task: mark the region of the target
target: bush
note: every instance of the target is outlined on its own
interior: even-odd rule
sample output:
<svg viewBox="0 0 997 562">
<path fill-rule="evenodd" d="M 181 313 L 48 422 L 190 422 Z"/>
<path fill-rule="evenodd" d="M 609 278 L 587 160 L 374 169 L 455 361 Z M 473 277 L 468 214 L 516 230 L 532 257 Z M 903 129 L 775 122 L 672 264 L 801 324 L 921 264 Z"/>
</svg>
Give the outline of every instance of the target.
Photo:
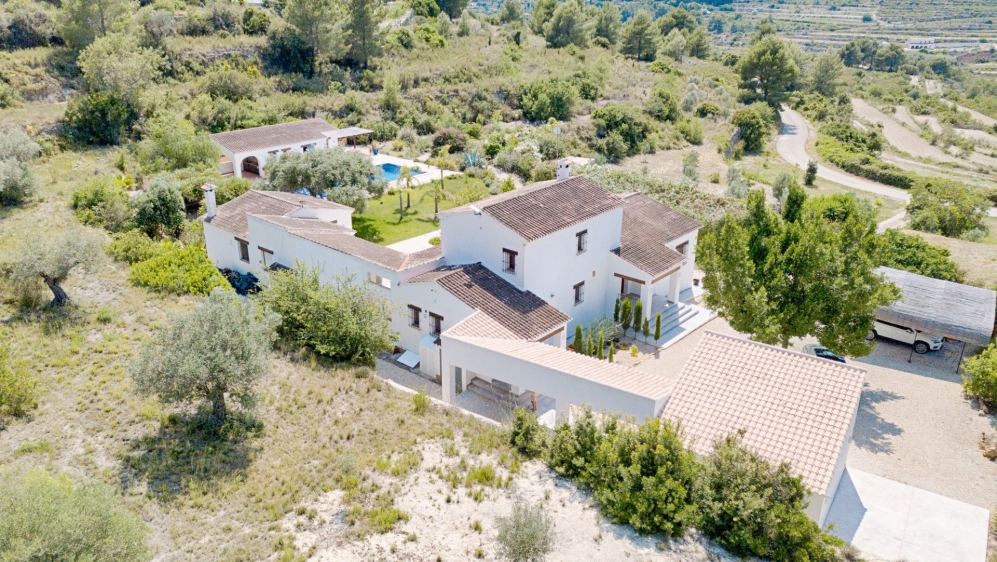
<svg viewBox="0 0 997 562">
<path fill-rule="evenodd" d="M 208 295 L 215 287 L 230 288 L 228 283 L 208 257 L 203 247 L 197 246 L 187 246 L 185 247 L 173 248 L 151 259 L 133 265 L 129 277 L 130 282 L 137 286 L 144 287 L 157 292 L 181 295 Z"/>
<path fill-rule="evenodd" d="M 359 364 L 372 365 L 378 352 L 391 349 L 398 335 L 392 331 L 388 317 L 390 303 L 351 277 L 334 277 L 329 284 L 320 282 L 319 271 L 298 263 L 293 270 L 271 272 L 268 286 L 255 297 L 264 305 L 283 317 L 278 333 L 284 339 L 293 345 L 310 347 L 319 353 L 339 361 L 348 361 Z"/>
<path fill-rule="evenodd" d="M 127 263 L 131 265 L 149 260 L 162 255 L 173 248 L 173 244 L 169 242 L 159 242 L 150 238 L 144 233 L 138 230 L 132 230 L 125 232 L 114 234 L 110 243 L 105 246 L 105 253 L 113 259 Z"/>
<path fill-rule="evenodd" d="M 467 146 L 467 135 L 461 131 L 453 129 L 443 129 L 436 133 L 433 137 L 432 143 L 434 148 L 440 148 L 444 146 L 449 146 L 451 154 L 465 151 Z"/>
<path fill-rule="evenodd" d="M 694 118 L 683 121 L 678 127 L 680 132 L 686 140 L 688 142 L 694 145 L 701 145 L 703 142 L 705 134 L 705 128 L 701 119 Z"/>
<path fill-rule="evenodd" d="M 417 37 L 423 41 L 429 48 L 443 48 L 447 46 L 447 40 L 441 35 L 436 27 L 429 23 L 424 23 L 416 27 L 415 33 Z"/>
<path fill-rule="evenodd" d="M 158 237 L 166 233 L 175 233 L 185 219 L 185 208 L 179 182 L 171 176 L 166 174 L 159 174 L 152 179 L 146 191 L 135 199 L 135 215 L 134 220 L 137 227 L 143 230 L 151 237 Z"/>
<path fill-rule="evenodd" d="M 541 426 L 533 414 L 522 408 L 516 408 L 513 413 L 513 422 L 510 438 L 510 443 L 519 453 L 528 458 L 536 458 L 542 455 L 546 448 L 547 442 L 546 429 Z"/>
<path fill-rule="evenodd" d="M 756 152 L 761 150 L 764 146 L 767 140 L 769 132 L 765 119 L 755 108 L 742 108 L 735 113 L 732 119 L 732 124 L 740 128 L 741 132 L 741 139 L 744 144 L 744 150 L 751 152 Z"/>
<path fill-rule="evenodd" d="M 807 493 L 800 478 L 792 475 L 788 463 L 775 467 L 741 445 L 735 436 L 716 443 L 713 451 L 705 460 L 702 471 L 695 484 L 695 496 L 699 509 L 697 527 L 733 554 L 740 557 L 754 556 L 772 560 L 806 560 L 812 562 L 833 562 L 837 560 L 835 547 L 842 542 L 823 533 L 818 525 L 804 514 Z"/>
<path fill-rule="evenodd" d="M 531 181 L 538 182 L 552 180 L 556 178 L 556 171 L 553 164 L 549 162 L 540 162 L 535 165 L 532 170 L 530 176 Z"/>
<path fill-rule="evenodd" d="M 285 74 L 299 74 L 307 78 L 311 78 L 315 70 L 316 52 L 312 49 L 291 25 L 270 25 L 267 37 L 267 43 L 263 51 L 263 59 L 272 69 Z"/>
<path fill-rule="evenodd" d="M 572 115 L 575 102 L 578 95 L 574 85 L 570 82 L 554 78 L 550 79 L 537 79 L 520 87 L 517 97 L 519 106 L 525 119 L 536 122 L 545 121 L 552 118 L 561 121 L 569 120 Z"/>
<path fill-rule="evenodd" d="M 676 122 L 681 116 L 678 101 L 674 95 L 669 91 L 660 87 L 656 87 L 645 105 L 645 111 L 657 120 L 661 121 Z"/>
<path fill-rule="evenodd" d="M 498 534 L 497 538 L 499 555 L 512 562 L 540 562 L 554 549 L 556 542 L 556 532 L 554 526 L 554 519 L 546 513 L 542 506 L 531 506 L 522 502 L 515 502 L 510 517 L 500 517 L 497 522 Z"/>
<path fill-rule="evenodd" d="M 837 139 L 825 134 L 821 130 L 818 134 L 818 139 L 816 145 L 819 155 L 847 172 L 884 184 L 906 189 L 912 187 L 915 182 L 912 174 L 892 164 L 884 162 L 869 153 L 861 152 Z"/>
<path fill-rule="evenodd" d="M 0 479 L 0 540 L 5 556 L 13 560 L 42 560 L 108 562 L 136 562 L 148 560 L 148 553 L 145 544 L 147 529 L 140 519 L 123 508 L 115 491 L 102 483 L 75 485 L 65 477 L 56 478 L 43 471 L 33 471 L 22 476 L 6 475 Z"/>
<path fill-rule="evenodd" d="M 36 181 L 25 163 L 13 158 L 0 159 L 0 206 L 8 206 L 19 205 L 34 193 L 36 189 Z"/>
<path fill-rule="evenodd" d="M 984 219 L 986 215 L 986 209 L 991 206 L 989 201 L 983 192 L 960 183 L 939 178 L 925 178 L 911 191 L 911 199 L 907 207 L 911 228 L 927 232 L 937 233 L 950 237 L 958 237 L 977 229 L 985 231 Z"/>
<path fill-rule="evenodd" d="M 990 406 L 997 406 L 997 343 L 992 343 L 975 356 L 964 359 L 962 377 L 964 390 L 967 395 L 977 398 Z"/>
<path fill-rule="evenodd" d="M 263 10 L 255 10 L 251 7 L 247 7 L 243 13 L 242 22 L 243 32 L 248 35 L 262 35 L 266 34 L 270 24 L 269 16 Z"/>
<path fill-rule="evenodd" d="M 4 427 L 6 418 L 23 416 L 29 411 L 37 406 L 38 382 L 24 366 L 11 364 L 10 349 L 4 341 L 0 339 L 0 428 Z M 4 331 L 0 330 L 0 336 L 7 337 Z M 4 544 L 0 540 L 0 545 Z"/>
<path fill-rule="evenodd" d="M 818 171 L 818 162 L 809 159 L 804 178 L 804 184 L 808 186 L 813 186 L 817 177 Z"/>
<path fill-rule="evenodd" d="M 641 111 L 630 105 L 614 104 L 608 104 L 592 112 L 593 121 L 599 134 L 606 138 L 601 146 L 603 155 L 612 160 L 642 152 L 645 147 L 649 150 L 654 150 L 654 142 L 652 136 L 654 132 L 654 128 Z"/>
<path fill-rule="evenodd" d="M 90 179 L 74 191 L 71 198 L 71 207 L 76 213 L 77 218 L 83 225 L 101 227 L 113 232 L 125 228 L 132 215 L 129 198 L 123 187 L 112 176 L 102 175 Z"/>
<path fill-rule="evenodd" d="M 64 135 L 71 140 L 82 145 L 114 145 L 131 132 L 131 128 L 138 118 L 138 113 L 130 105 L 111 93 L 105 92 L 95 92 L 83 97 L 72 98 L 69 102 L 63 119 Z"/>
<path fill-rule="evenodd" d="M 932 245 L 919 236 L 905 233 L 896 229 L 891 229 L 876 238 L 880 245 L 880 252 L 877 260 L 880 265 L 903 270 L 934 278 L 956 282 L 962 282 L 962 274 L 955 263 L 950 259 L 950 253 L 948 249 Z"/>
<path fill-rule="evenodd" d="M 144 173 L 150 174 L 162 171 L 169 171 L 192 167 L 201 167 L 206 168 L 217 165 L 218 149 L 206 134 L 198 132 L 190 121 L 174 115 L 162 115 L 152 120 L 143 132 L 145 137 L 138 147 L 138 159 Z"/>
<path fill-rule="evenodd" d="M 720 108 L 715 104 L 708 102 L 704 102 L 699 105 L 695 110 L 696 116 L 703 118 L 715 116 L 720 114 Z"/>
</svg>

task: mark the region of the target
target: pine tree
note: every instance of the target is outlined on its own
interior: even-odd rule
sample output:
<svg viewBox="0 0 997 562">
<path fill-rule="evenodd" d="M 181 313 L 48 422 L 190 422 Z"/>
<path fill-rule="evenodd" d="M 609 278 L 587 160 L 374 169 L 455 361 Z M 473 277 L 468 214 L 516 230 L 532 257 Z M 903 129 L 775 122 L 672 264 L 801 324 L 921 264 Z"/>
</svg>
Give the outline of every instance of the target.
<svg viewBox="0 0 997 562">
<path fill-rule="evenodd" d="M 643 306 L 642 301 L 638 300 L 634 304 L 632 325 L 634 332 L 634 336 L 636 337 L 638 332 L 640 331 L 642 318 L 643 318 Z"/>
<path fill-rule="evenodd" d="M 621 303 L 620 299 L 616 299 L 614 307 L 614 311 L 613 318 L 614 322 L 620 322 Z"/>
<path fill-rule="evenodd" d="M 633 318 L 631 306 L 631 301 L 628 299 L 623 299 L 620 318 L 621 327 L 625 336 L 629 329 Z"/>
<path fill-rule="evenodd" d="M 645 317 L 643 321 L 642 328 L 642 333 L 644 337 L 645 343 L 646 343 L 650 335 L 649 320 Z"/>
<path fill-rule="evenodd" d="M 613 363 L 614 361 L 614 350 L 615 346 L 611 343 L 609 349 L 608 358 L 608 362 Z"/>
<path fill-rule="evenodd" d="M 655 320 L 654 341 L 657 342 L 661 339 L 662 335 L 661 331 L 662 327 L 661 323 L 662 319 L 661 313 L 658 313 Z"/>
<path fill-rule="evenodd" d="M 583 347 L 584 343 L 583 330 L 580 323 L 576 325 L 575 336 L 573 342 L 574 351 L 578 353 L 584 353 L 584 349 Z"/>
<path fill-rule="evenodd" d="M 598 345 L 596 352 L 596 357 L 600 360 L 604 360 L 604 354 L 605 342 L 604 333 L 600 332 L 599 336 Z"/>
</svg>

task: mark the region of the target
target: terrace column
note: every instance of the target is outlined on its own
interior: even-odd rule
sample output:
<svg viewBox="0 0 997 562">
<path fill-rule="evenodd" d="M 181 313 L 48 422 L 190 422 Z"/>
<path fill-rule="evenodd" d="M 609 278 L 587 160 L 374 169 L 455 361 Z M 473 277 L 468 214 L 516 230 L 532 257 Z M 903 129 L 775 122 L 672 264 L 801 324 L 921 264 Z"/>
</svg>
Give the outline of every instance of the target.
<svg viewBox="0 0 997 562">
<path fill-rule="evenodd" d="M 680 294 L 679 279 L 681 275 L 681 270 L 669 276 L 668 283 L 669 283 L 668 290 L 668 300 L 674 303 L 679 303 Z"/>
<path fill-rule="evenodd" d="M 457 367 L 450 365 L 446 365 L 441 367 L 442 391 L 442 398 L 445 403 L 453 403 L 455 396 L 455 374 Z"/>
</svg>

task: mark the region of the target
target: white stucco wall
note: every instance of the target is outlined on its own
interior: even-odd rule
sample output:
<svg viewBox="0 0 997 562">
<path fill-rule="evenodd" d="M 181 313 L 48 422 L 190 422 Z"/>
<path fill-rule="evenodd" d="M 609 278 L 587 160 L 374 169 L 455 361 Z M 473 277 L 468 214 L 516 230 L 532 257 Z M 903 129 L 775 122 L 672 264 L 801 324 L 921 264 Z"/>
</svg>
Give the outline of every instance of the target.
<svg viewBox="0 0 997 562">
<path fill-rule="evenodd" d="M 334 223 L 343 227 L 352 229 L 352 215 L 354 211 L 350 209 L 312 208 L 303 208 L 292 213 L 291 217 L 297 218 L 316 219 Z"/>
<path fill-rule="evenodd" d="M 235 235 L 204 222 L 204 235 L 208 257 L 221 269 L 230 269 L 244 273 L 249 272 L 251 264 L 240 260 L 239 247 Z"/>
<path fill-rule="evenodd" d="M 524 390 L 530 390 L 555 399 L 559 415 L 565 416 L 568 406 L 572 404 L 577 406 L 590 405 L 596 410 L 614 412 L 635 416 L 638 421 L 642 421 L 647 417 L 659 415 L 665 403 L 665 397 L 657 400 L 624 391 L 580 377 L 524 361 L 511 356 L 496 352 L 444 334 L 442 338 L 442 350 L 443 396 L 446 401 L 452 401 L 454 394 L 454 367 L 460 367 L 463 371 L 464 385 L 470 380 L 469 372 L 488 377 L 495 378 Z"/>
<path fill-rule="evenodd" d="M 612 251 L 620 245 L 623 210 L 619 208 L 528 243 L 525 249 L 525 289 L 534 293 L 572 318 L 567 330 L 572 333 L 577 323 L 587 326 L 594 321 L 612 314 L 612 301 L 607 300 L 607 289 L 615 278 L 608 266 Z M 577 253 L 577 232 L 587 231 L 587 250 L 582 254 Z M 584 301 L 577 306 L 574 302 L 574 285 L 584 281 Z"/>
<path fill-rule="evenodd" d="M 673 250 L 677 250 L 678 246 L 685 242 L 689 242 L 689 246 L 686 255 L 687 260 L 680 270 L 679 279 L 679 290 L 682 291 L 692 287 L 695 265 L 695 255 L 698 238 L 698 231 L 695 231 L 668 243 L 667 246 Z"/>
<path fill-rule="evenodd" d="M 447 264 L 467 264 L 479 262 L 484 266 L 518 288 L 523 290 L 527 268 L 526 240 L 490 216 L 484 213 L 463 212 L 452 214 L 440 214 L 441 244 L 444 258 Z M 515 274 L 503 271 L 503 248 L 518 252 Z"/>
<path fill-rule="evenodd" d="M 430 333 L 431 327 L 429 313 L 433 313 L 443 317 L 442 331 L 446 330 L 473 314 L 474 310 L 435 282 L 415 283 L 403 283 L 388 289 L 381 288 L 377 291 L 394 302 L 395 310 L 392 316 L 392 327 L 399 335 L 398 345 L 414 352 L 419 353 L 418 344 L 422 338 Z M 422 309 L 419 329 L 409 325 L 409 313 L 408 308 L 410 304 Z"/>
<path fill-rule="evenodd" d="M 233 163 L 235 177 L 242 177 L 242 164 L 244 160 L 250 157 L 256 157 L 259 163 L 261 176 L 265 175 L 264 170 L 268 158 L 272 152 L 276 151 L 278 156 L 284 151 L 292 151 L 303 152 L 305 147 L 309 145 L 314 145 L 316 149 L 323 149 L 329 147 L 329 141 L 327 137 L 323 136 L 322 137 L 308 140 L 303 142 L 299 142 L 288 144 L 270 146 L 259 150 L 240 152 L 233 152 L 226 148 L 218 145 L 221 154 L 229 158 Z"/>
</svg>

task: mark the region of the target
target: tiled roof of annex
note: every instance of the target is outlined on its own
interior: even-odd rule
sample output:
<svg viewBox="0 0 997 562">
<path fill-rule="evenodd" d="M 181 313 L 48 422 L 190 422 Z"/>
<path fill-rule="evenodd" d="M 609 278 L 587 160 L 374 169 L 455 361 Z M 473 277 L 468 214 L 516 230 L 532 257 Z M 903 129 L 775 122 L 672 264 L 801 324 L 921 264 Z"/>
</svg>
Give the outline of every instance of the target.
<svg viewBox="0 0 997 562">
<path fill-rule="evenodd" d="M 567 179 L 542 182 L 442 212 L 441 215 L 470 211 L 474 207 L 491 216 L 527 240 L 532 241 L 620 207 L 623 203 L 620 197 L 604 189 L 584 176 L 574 176 Z"/>
<path fill-rule="evenodd" d="M 525 340 L 534 340 L 547 336 L 569 321 L 569 317 L 530 291 L 521 291 L 479 263 L 466 265 L 444 266 L 410 279 L 405 283 L 435 282 L 469 306 L 487 316 L 488 320 L 477 318 L 463 329 L 474 329 L 473 333 L 493 337 L 512 337 Z"/>
<path fill-rule="evenodd" d="M 702 227 L 698 222 L 642 194 L 623 195 L 624 207 L 620 249 L 613 251 L 618 255 L 652 277 L 665 273 L 681 265 L 686 258 L 680 253 L 670 248 L 665 244 Z"/>
<path fill-rule="evenodd" d="M 219 206 L 215 216 L 211 218 L 202 217 L 203 221 L 236 236 L 246 237 L 249 233 L 246 215 L 251 214 L 262 216 L 281 216 L 286 217 L 303 208 L 320 208 L 329 209 L 352 210 L 349 206 L 305 195 L 273 191 L 251 190 Z"/>
<path fill-rule="evenodd" d="M 358 238 L 351 233 L 319 232 L 311 230 L 289 229 L 288 232 L 298 237 L 315 243 L 327 248 L 368 261 L 394 271 L 402 271 L 432 262 L 442 257 L 442 250 L 440 246 L 434 246 L 414 253 L 408 254 Z"/>
<path fill-rule="evenodd" d="M 291 122 L 218 133 L 210 135 L 211 139 L 218 144 L 234 153 L 246 152 L 290 145 L 313 140 L 320 140 L 326 137 L 326 133 L 331 133 L 337 131 L 336 127 L 319 118 L 315 118 Z"/>
<path fill-rule="evenodd" d="M 680 421 L 690 447 L 699 454 L 709 454 L 714 441 L 743 431 L 742 443 L 772 463 L 787 462 L 812 492 L 827 495 L 859 404 L 865 373 L 862 369 L 748 340 L 707 331 L 683 369 L 662 412 L 663 417 Z"/>
</svg>

